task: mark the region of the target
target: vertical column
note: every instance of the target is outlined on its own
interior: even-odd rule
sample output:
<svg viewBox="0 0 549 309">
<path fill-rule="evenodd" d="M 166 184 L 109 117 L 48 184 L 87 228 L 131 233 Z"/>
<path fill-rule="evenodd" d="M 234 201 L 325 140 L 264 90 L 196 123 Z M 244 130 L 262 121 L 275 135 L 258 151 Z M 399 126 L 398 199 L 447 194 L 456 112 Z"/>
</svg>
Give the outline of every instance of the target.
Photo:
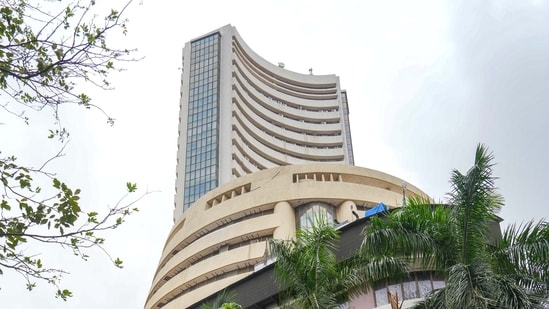
<svg viewBox="0 0 549 309">
<path fill-rule="evenodd" d="M 337 208 L 336 212 L 337 216 L 337 220 L 340 222 L 344 222 L 346 220 L 350 222 L 351 222 L 357 219 L 356 218 L 353 214 L 353 210 L 355 212 L 362 218 L 363 214 L 359 214 L 357 210 L 356 206 L 354 202 L 349 200 L 341 203 Z"/>
<path fill-rule="evenodd" d="M 349 165 L 354 165 L 354 157 L 351 134 L 349 116 L 349 112 L 347 94 L 346 90 L 340 92 L 342 108 L 341 114 L 342 113 L 344 128 L 344 134 L 345 154 L 346 152 L 345 160 Z"/>
<path fill-rule="evenodd" d="M 277 219 L 280 224 L 275 230 L 273 234 L 273 239 L 287 239 L 294 238 L 296 233 L 295 218 L 295 212 L 293 207 L 287 202 L 283 201 L 276 204 L 274 208 L 274 213 Z"/>
</svg>

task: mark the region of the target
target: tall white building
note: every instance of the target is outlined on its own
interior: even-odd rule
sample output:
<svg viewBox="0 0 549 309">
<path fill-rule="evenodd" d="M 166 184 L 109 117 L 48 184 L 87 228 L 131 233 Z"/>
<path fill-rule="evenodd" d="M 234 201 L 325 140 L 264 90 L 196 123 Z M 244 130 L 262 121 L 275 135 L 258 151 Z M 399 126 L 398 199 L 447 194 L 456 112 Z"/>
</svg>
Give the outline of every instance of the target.
<svg viewBox="0 0 549 309">
<path fill-rule="evenodd" d="M 303 74 L 292 72 L 283 68 L 283 64 L 275 65 L 266 61 L 247 46 L 234 27 L 228 25 L 186 43 L 183 52 L 183 70 L 181 82 L 181 90 L 177 174 L 174 219 L 180 217 L 197 199 L 216 187 L 241 176 L 269 168 L 291 164 L 314 163 L 341 163 L 354 165 L 346 92 L 341 89 L 338 76 Z"/>
<path fill-rule="evenodd" d="M 167 309 L 198 308 L 225 289 L 238 292 L 238 301 L 244 308 L 277 309 L 278 298 L 268 254 L 268 242 L 272 239 L 287 239 L 295 236 L 297 228 L 305 228 L 309 218 L 320 212 L 335 223 L 342 231 L 341 258 L 348 257 L 361 244 L 360 233 L 367 220 L 365 213 L 381 203 L 390 209 L 401 206 L 405 195 L 426 195 L 411 184 L 403 191 L 403 180 L 381 172 L 354 166 L 346 92 L 342 90 L 337 75 L 300 74 L 284 69 L 283 64 L 274 65 L 261 58 L 246 45 L 234 27 L 228 25 L 187 43 L 183 50 L 183 67 L 181 90 L 174 225 L 166 241 L 144 309 Z M 350 303 L 358 308 L 371 308 L 387 305 L 387 286 L 381 286 L 374 291 Z M 420 289 L 423 285 L 433 287 L 432 277 L 419 276 L 417 290 L 407 289 L 406 300 L 422 296 Z"/>
</svg>

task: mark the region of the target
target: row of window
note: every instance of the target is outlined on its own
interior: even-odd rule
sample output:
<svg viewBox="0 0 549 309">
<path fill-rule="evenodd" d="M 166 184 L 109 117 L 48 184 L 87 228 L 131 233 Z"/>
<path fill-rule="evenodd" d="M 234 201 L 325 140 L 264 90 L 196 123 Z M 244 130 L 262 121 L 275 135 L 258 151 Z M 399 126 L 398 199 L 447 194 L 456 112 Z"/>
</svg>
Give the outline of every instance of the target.
<svg viewBox="0 0 549 309">
<path fill-rule="evenodd" d="M 235 160 L 239 165 L 242 170 L 250 172 L 248 166 L 250 165 L 254 167 L 258 170 L 262 170 L 267 168 L 252 158 L 248 156 L 247 152 L 243 149 L 242 145 L 238 143 L 233 139 L 232 143 L 238 150 L 241 155 L 242 155 L 245 162 L 239 158 L 235 156 Z M 280 163 L 274 162 L 268 158 L 264 157 L 267 161 L 271 162 L 277 166 L 281 165 Z M 250 149 L 247 144 L 245 144 L 246 147 L 249 151 Z"/>
<path fill-rule="evenodd" d="M 191 87 L 194 87 L 198 84 L 196 83 L 200 84 L 209 78 L 213 78 L 213 79 L 217 80 L 217 74 L 212 74 L 212 71 L 218 69 L 218 66 L 217 66 L 211 65 L 213 66 L 208 66 L 208 68 L 203 68 L 199 70 L 190 73 L 194 73 L 194 74 L 190 76 L 189 81 Z"/>
<path fill-rule="evenodd" d="M 216 275 L 188 288 L 183 289 L 177 294 L 172 297 L 168 298 L 165 303 L 159 303 L 156 308 L 161 308 L 170 302 L 179 297 L 189 292 L 206 285 L 219 280 L 230 277 L 235 276 L 239 274 L 246 273 L 250 272 L 254 270 L 254 266 L 244 266 L 235 270 L 223 273 Z"/>
<path fill-rule="evenodd" d="M 259 137 L 260 136 L 251 131 L 254 129 L 242 124 L 242 126 L 246 132 L 250 135 L 255 137 L 254 139 L 265 146 L 278 152 L 282 152 L 287 153 L 288 148 L 286 148 L 283 150 L 277 148 L 276 145 L 277 141 L 284 144 L 284 147 L 288 147 L 290 145 L 294 145 L 299 147 L 313 149 L 320 149 L 318 150 L 327 149 L 341 149 L 342 147 L 341 141 L 335 144 L 329 145 L 316 144 L 311 142 L 307 143 L 304 141 L 294 141 L 283 139 L 277 134 L 274 132 L 266 131 L 261 127 L 253 127 L 259 130 L 271 138 L 267 140 Z M 243 123 L 240 120 L 239 123 Z"/>
<path fill-rule="evenodd" d="M 212 58 L 218 54 L 219 50 L 217 43 L 213 45 L 193 46 L 193 50 L 191 52 L 191 59 L 196 62 L 202 61 L 203 60 L 207 58 Z"/>
<path fill-rule="evenodd" d="M 399 297 L 399 300 L 406 300 L 426 297 L 431 291 L 444 287 L 445 283 L 443 279 L 433 275 L 433 273 L 423 272 L 412 273 L 409 281 L 389 284 L 387 283 L 380 284 L 376 287 L 374 295 L 376 306 L 385 305 L 389 303 L 388 292 L 397 293 Z"/>
<path fill-rule="evenodd" d="M 219 47 L 218 48 L 218 44 L 213 44 L 212 43 L 213 40 L 216 43 L 216 38 L 219 38 L 219 34 L 216 34 L 209 36 L 193 42 L 191 43 L 193 47 L 197 47 L 190 53 L 194 55 L 199 55 L 206 52 L 210 52 L 217 51 Z"/>
<path fill-rule="evenodd" d="M 210 92 L 209 96 L 210 95 L 214 93 L 217 93 L 217 84 L 216 79 L 212 78 L 212 82 L 207 82 L 203 79 L 202 83 L 198 83 L 195 87 L 190 88 L 189 95 L 190 100 L 188 101 L 194 101 L 195 95 L 201 96 L 202 97 L 204 93 L 206 93 Z M 210 76 L 214 76 L 209 74 L 215 74 L 211 72 L 209 73 L 203 73 L 209 77 Z"/>
<path fill-rule="evenodd" d="M 196 173 L 197 178 L 185 182 L 186 186 L 190 188 L 191 187 L 195 187 L 201 185 L 203 182 L 206 183 L 205 179 L 212 179 L 215 174 L 215 170 L 213 171 L 206 169 L 202 169 L 204 170 L 197 171 Z M 197 193 L 195 192 L 190 192 L 193 193 Z"/>
<path fill-rule="evenodd" d="M 213 54 L 212 55 L 208 55 L 205 57 L 201 59 L 196 59 L 196 63 L 195 61 L 190 67 L 190 70 L 193 71 L 201 69 L 204 71 L 211 69 L 211 66 L 217 66 L 219 62 L 218 58 L 216 56 L 215 58 Z"/>
<path fill-rule="evenodd" d="M 217 180 L 215 179 L 208 181 L 209 178 L 216 178 L 216 174 L 211 175 L 207 175 L 198 179 L 195 179 L 195 181 L 199 182 L 198 184 L 193 186 L 189 186 L 184 189 L 184 194 L 185 198 L 193 201 L 193 203 L 207 192 L 217 187 Z"/>
<path fill-rule="evenodd" d="M 208 105 L 201 107 L 196 107 L 192 108 L 192 113 L 188 113 L 188 130 L 196 129 L 201 126 L 207 127 L 205 129 L 215 130 L 217 127 L 217 125 L 211 122 L 217 118 L 217 106 L 212 106 Z"/>
<path fill-rule="evenodd" d="M 205 140 L 216 139 L 216 134 L 211 129 L 207 128 L 208 129 L 204 129 L 201 127 L 210 127 L 208 126 L 202 126 L 192 129 L 188 130 L 191 131 L 195 131 L 195 133 L 187 138 L 187 143 L 193 143 L 199 141 Z M 215 145 L 212 140 L 212 143 L 203 143 L 200 145 L 188 145 L 191 146 L 187 148 L 187 155 L 193 155 L 188 153 L 190 149 L 191 150 L 198 149 L 201 147 L 204 147 L 210 145 L 216 146 Z M 212 150 L 215 148 L 210 148 L 212 149 L 206 149 L 208 150 Z M 202 150 L 197 150 L 200 151 Z"/>
<path fill-rule="evenodd" d="M 217 32 L 210 35 L 199 39 L 191 42 L 191 43 L 193 46 L 202 44 L 202 45 L 215 39 L 219 37 L 221 35 Z"/>
<path fill-rule="evenodd" d="M 197 87 L 205 83 L 216 83 L 218 78 L 217 75 L 214 75 L 206 77 L 206 75 L 200 75 L 195 77 L 190 81 L 189 88 L 192 89 Z M 203 74 L 205 73 L 201 73 L 199 74 Z"/>
<path fill-rule="evenodd" d="M 217 136 L 216 132 L 206 131 L 201 133 L 193 136 L 187 141 L 186 156 L 198 156 L 204 153 L 208 152 L 212 152 L 216 153 L 217 145 Z"/>
<path fill-rule="evenodd" d="M 246 66 L 248 70 L 252 71 L 263 79 L 272 84 L 275 84 L 292 92 L 296 92 L 295 87 L 302 90 L 296 90 L 302 93 L 314 95 L 325 95 L 328 90 L 331 93 L 335 93 L 336 84 L 334 83 L 327 85 L 317 85 L 313 84 L 306 86 L 300 83 L 294 85 L 294 81 L 279 77 L 272 72 L 250 61 L 250 57 L 242 49 L 237 42 L 233 40 L 233 52 L 242 62 Z"/>
<path fill-rule="evenodd" d="M 216 227 L 210 230 L 197 232 L 196 235 L 201 235 L 187 243 L 182 243 L 172 250 L 169 256 L 173 256 L 185 248 L 189 244 L 196 241 L 201 238 L 215 231 L 227 227 L 225 226 L 236 224 L 254 218 L 272 214 L 274 212 L 273 208 L 265 210 L 259 210 L 256 212 L 252 213 L 231 221 L 222 221 L 218 222 Z M 175 271 L 171 271 L 165 276 L 163 281 L 159 281 L 155 287 L 152 294 L 156 293 L 156 291 L 170 279 L 178 274 L 186 268 L 186 267 L 182 268 L 178 268 L 177 267 Z M 261 236 L 258 238 L 251 239 L 238 244 L 233 244 L 229 246 L 229 250 L 233 249 L 243 244 L 249 244 L 253 242 L 263 241 L 269 238 L 272 238 L 272 236 Z M 168 259 L 164 260 L 159 268 L 165 267 Z M 197 261 L 193 261 L 190 265 L 198 263 Z M 212 200 L 207 203 L 212 204 Z"/>
<path fill-rule="evenodd" d="M 187 142 L 187 152 L 185 166 L 185 183 L 184 196 L 183 206 L 185 210 L 205 193 L 216 187 L 218 183 L 217 174 L 217 111 L 218 71 L 217 63 L 219 56 L 219 32 L 207 37 L 191 43 L 191 66 L 190 77 L 193 82 L 193 87 L 189 91 L 189 98 L 187 128 L 188 135 Z"/>
<path fill-rule="evenodd" d="M 189 170 L 189 175 L 190 177 L 194 175 L 202 169 L 215 169 L 217 165 L 217 152 L 209 150 L 211 151 L 205 151 L 201 152 L 193 157 L 192 159 L 185 163 L 186 170 Z"/>
<path fill-rule="evenodd" d="M 253 140 L 258 142 L 269 150 L 264 152 L 259 148 L 254 146 L 253 143 L 243 136 L 242 133 L 237 130 L 234 131 L 237 135 L 243 142 L 242 146 L 246 146 L 246 150 L 240 147 L 242 154 L 255 166 L 261 169 L 266 168 L 249 157 L 249 151 L 256 153 L 260 157 L 271 162 L 276 165 L 280 166 L 288 164 L 286 159 L 282 160 L 277 158 L 284 157 L 290 157 L 310 162 L 342 162 L 344 158 L 339 155 L 337 157 L 329 158 L 325 157 L 321 158 L 315 158 L 307 157 L 293 153 L 289 152 L 281 152 L 280 150 L 273 148 L 269 145 L 255 139 Z"/>
<path fill-rule="evenodd" d="M 191 172 L 189 174 L 188 180 L 185 180 L 185 185 L 189 184 L 190 185 L 199 183 L 207 177 L 211 177 L 216 174 L 216 168 L 215 163 L 217 162 L 216 158 L 212 159 L 201 161 L 194 164 L 197 168 L 196 168 Z"/>
<path fill-rule="evenodd" d="M 202 93 L 200 94 L 196 94 L 190 97 L 188 109 L 188 114 L 192 114 L 196 113 L 196 108 L 217 108 L 217 95 L 207 95 L 207 96 Z"/>
<path fill-rule="evenodd" d="M 338 141 L 337 143 L 333 143 L 330 145 L 322 144 L 309 141 L 299 140 L 301 141 L 292 140 L 288 139 L 284 139 L 276 132 L 269 131 L 265 128 L 261 126 L 256 126 L 253 128 L 257 129 L 267 135 L 271 138 L 283 143 L 286 145 L 294 145 L 305 148 L 318 149 L 337 149 L 342 148 L 342 142 Z M 250 133 L 250 128 L 242 123 L 242 121 L 239 121 L 246 130 Z M 241 119 L 237 117 L 238 121 Z M 250 118 L 247 120 L 251 122 Z"/>
<path fill-rule="evenodd" d="M 217 70 L 210 73 L 210 76 L 218 76 L 217 72 L 218 66 L 216 65 L 208 65 L 210 66 L 200 68 L 195 70 L 191 70 L 191 72 L 194 76 L 194 82 L 204 79 L 204 76 L 200 75 L 201 74 L 205 74 L 203 73 L 213 70 Z M 193 78 L 189 77 L 189 81 L 190 80 Z"/>
<path fill-rule="evenodd" d="M 189 120 L 188 118 L 189 123 L 197 122 L 200 123 L 196 125 L 192 125 L 192 129 L 194 129 L 198 127 L 203 125 L 204 123 L 208 123 L 212 120 L 217 118 L 217 107 L 205 106 L 203 108 L 197 107 L 192 109 L 192 113 L 188 114 Z M 210 125 L 209 128 L 214 128 L 215 126 Z"/>
<path fill-rule="evenodd" d="M 218 109 L 217 98 L 217 94 L 215 93 L 212 95 L 203 93 L 198 95 L 196 99 L 189 102 L 188 108 L 188 112 L 187 116 L 189 117 L 194 116 L 198 120 L 197 114 L 211 109 L 216 110 Z"/>
<path fill-rule="evenodd" d="M 202 125 L 189 130 L 196 132 L 192 135 L 188 136 L 187 141 L 187 156 L 189 151 L 193 151 L 190 155 L 196 154 L 196 149 L 209 145 L 216 146 L 217 142 L 217 133 L 215 129 L 211 129 L 217 127 L 215 126 Z"/>
<path fill-rule="evenodd" d="M 270 215 L 274 213 L 274 205 L 272 205 L 271 208 L 263 210 L 259 210 L 256 212 L 246 214 L 241 217 L 231 220 L 218 221 L 215 226 L 216 227 L 209 230 L 204 230 L 198 231 L 194 234 L 200 236 L 186 243 L 182 243 L 176 248 L 172 251 L 172 255 L 174 255 L 178 252 L 184 249 L 187 245 L 200 239 L 207 235 L 231 225 L 232 225 L 255 218 L 263 216 Z M 208 204 L 213 204 L 213 200 L 208 202 Z M 165 265 L 166 262 L 164 262 L 161 267 Z"/>
<path fill-rule="evenodd" d="M 331 119 L 321 119 L 323 118 L 315 119 L 311 119 L 305 120 L 302 115 L 298 114 L 293 114 L 276 109 L 268 105 L 263 103 L 262 101 L 250 94 L 246 88 L 242 88 L 246 93 L 253 101 L 253 102 L 265 108 L 268 112 L 272 113 L 271 116 L 268 116 L 265 118 L 272 119 L 276 118 L 276 116 L 280 116 L 286 118 L 299 122 L 303 122 L 307 123 L 324 125 L 327 124 L 335 124 L 339 123 L 339 118 Z M 244 104 L 251 105 L 244 96 L 240 95 L 239 97 Z M 237 88 L 237 93 L 242 94 L 239 92 Z"/>
<path fill-rule="evenodd" d="M 192 96 L 192 99 L 189 100 L 188 111 L 188 115 L 196 114 L 199 110 L 196 109 L 211 109 L 209 108 L 217 109 L 217 90 L 215 93 L 211 90 L 207 91 L 209 92 L 204 93 L 200 93 Z"/>
<path fill-rule="evenodd" d="M 217 56 L 218 50 L 214 48 L 215 49 L 209 50 L 211 49 L 204 49 L 196 53 L 191 53 L 191 59 L 194 63 L 195 67 L 199 65 L 203 65 L 204 61 L 210 59 L 218 59 Z"/>
<path fill-rule="evenodd" d="M 291 108 L 313 112 L 333 112 L 337 111 L 338 107 L 334 106 L 324 107 L 312 107 L 306 106 L 291 102 L 286 101 L 276 97 L 274 97 L 270 94 L 265 92 L 261 87 L 259 87 L 247 77 L 247 75 L 236 65 L 237 69 L 240 74 L 244 79 L 246 81 L 246 85 L 250 86 L 256 91 L 263 96 L 266 100 L 275 102 L 284 106 L 287 106 Z M 239 76 L 236 76 L 241 85 L 245 85 L 241 80 Z"/>
<path fill-rule="evenodd" d="M 202 133 L 208 131 L 217 131 L 217 108 L 211 108 L 209 109 L 201 109 L 203 110 L 198 109 L 194 114 L 189 114 L 187 122 L 188 128 L 187 132 L 193 130 L 197 133 Z"/>
<path fill-rule="evenodd" d="M 194 166 L 195 168 L 193 172 L 190 172 L 190 176 L 191 176 L 195 175 L 192 173 L 196 173 L 202 170 L 207 168 L 210 169 L 214 169 L 217 161 L 217 155 L 215 152 L 211 151 L 207 151 L 207 152 L 200 153 L 199 155 L 193 157 L 190 161 L 186 167 L 191 168 L 189 167 Z"/>
<path fill-rule="evenodd" d="M 218 47 L 215 45 L 205 45 L 203 46 L 195 46 L 199 48 L 193 50 L 191 53 L 191 58 L 195 61 L 200 61 L 204 59 L 205 58 L 211 58 L 216 55 L 218 54 Z"/>
</svg>

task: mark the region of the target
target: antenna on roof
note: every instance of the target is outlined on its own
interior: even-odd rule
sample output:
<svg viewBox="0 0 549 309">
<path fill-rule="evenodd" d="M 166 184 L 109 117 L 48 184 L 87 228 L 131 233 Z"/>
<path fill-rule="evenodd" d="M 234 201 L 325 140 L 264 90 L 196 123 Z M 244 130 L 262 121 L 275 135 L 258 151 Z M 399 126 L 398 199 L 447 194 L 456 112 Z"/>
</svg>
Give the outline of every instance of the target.
<svg viewBox="0 0 549 309">
<path fill-rule="evenodd" d="M 281 68 L 284 68 L 285 66 L 286 65 L 282 62 L 278 62 L 278 66 Z"/>
<path fill-rule="evenodd" d="M 309 74 L 312 75 L 313 75 L 313 68 L 310 68 L 309 70 Z"/>
</svg>

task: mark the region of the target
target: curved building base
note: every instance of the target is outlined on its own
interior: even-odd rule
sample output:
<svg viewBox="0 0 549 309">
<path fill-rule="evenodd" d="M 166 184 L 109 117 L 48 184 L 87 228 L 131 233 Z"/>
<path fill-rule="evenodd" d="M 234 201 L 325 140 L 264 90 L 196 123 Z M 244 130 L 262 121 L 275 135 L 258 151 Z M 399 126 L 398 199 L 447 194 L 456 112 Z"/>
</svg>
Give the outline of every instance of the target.
<svg viewBox="0 0 549 309">
<path fill-rule="evenodd" d="M 185 308 L 209 296 L 258 272 L 266 265 L 268 239 L 287 239 L 294 236 L 296 229 L 305 225 L 309 217 L 320 211 L 331 217 L 335 224 L 351 224 L 361 221 L 365 212 L 382 202 L 390 208 L 399 207 L 403 200 L 403 180 L 378 171 L 342 164 L 324 164 L 318 163 L 277 167 L 242 176 L 207 193 L 199 199 L 176 221 L 167 239 L 145 308 L 149 309 L 164 308 Z M 421 191 L 408 183 L 406 193 L 412 195 L 426 195 Z M 360 242 L 359 233 L 353 237 Z"/>
</svg>

